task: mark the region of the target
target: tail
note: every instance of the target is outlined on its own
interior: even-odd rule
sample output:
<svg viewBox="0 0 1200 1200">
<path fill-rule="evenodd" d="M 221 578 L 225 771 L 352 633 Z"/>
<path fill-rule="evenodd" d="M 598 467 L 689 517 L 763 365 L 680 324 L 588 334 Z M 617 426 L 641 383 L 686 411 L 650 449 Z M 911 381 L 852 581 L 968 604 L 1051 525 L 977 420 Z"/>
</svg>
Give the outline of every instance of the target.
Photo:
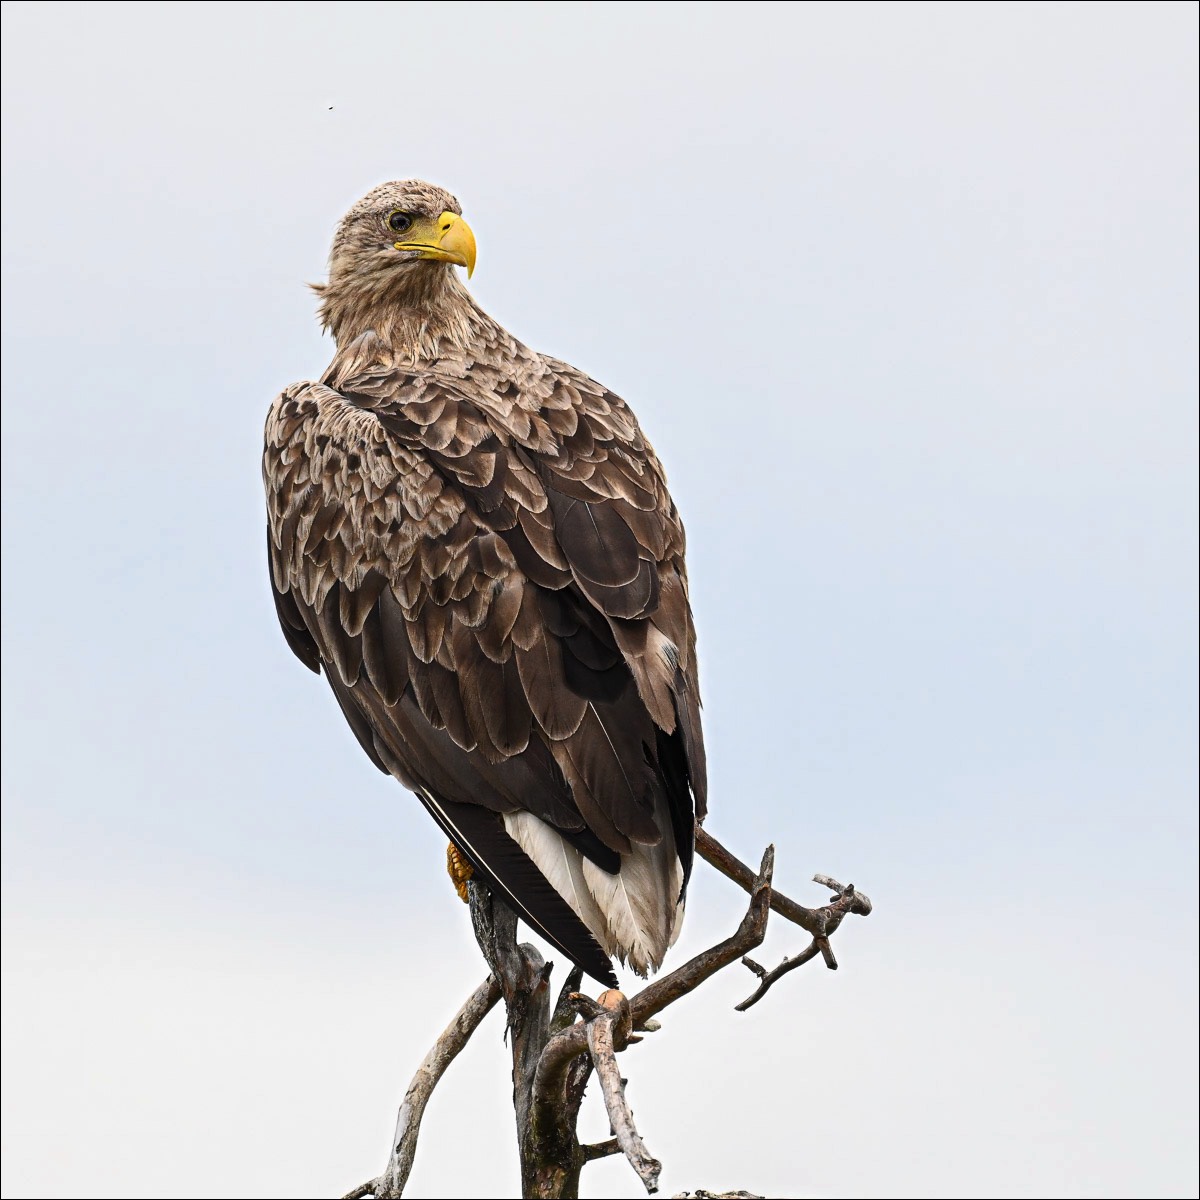
<svg viewBox="0 0 1200 1200">
<path fill-rule="evenodd" d="M 642 977 L 658 968 L 677 936 L 682 922 L 684 873 L 673 839 L 664 837 L 656 846 L 633 843 L 631 851 L 620 856 L 620 869 L 614 873 L 604 870 L 564 838 L 557 830 L 531 813 L 523 811 L 503 814 L 504 829 L 518 848 L 544 878 L 604 951 L 627 963 Z M 661 827 L 672 827 L 665 813 L 655 813 Z"/>
<path fill-rule="evenodd" d="M 467 858 L 482 881 L 548 943 L 598 981 L 613 989 L 619 985 L 611 963 L 588 924 L 549 881 L 546 872 L 506 830 L 508 818 L 478 806 L 441 800 L 424 788 L 417 793 L 429 812 Z M 572 854 L 583 856 L 571 847 Z"/>
</svg>

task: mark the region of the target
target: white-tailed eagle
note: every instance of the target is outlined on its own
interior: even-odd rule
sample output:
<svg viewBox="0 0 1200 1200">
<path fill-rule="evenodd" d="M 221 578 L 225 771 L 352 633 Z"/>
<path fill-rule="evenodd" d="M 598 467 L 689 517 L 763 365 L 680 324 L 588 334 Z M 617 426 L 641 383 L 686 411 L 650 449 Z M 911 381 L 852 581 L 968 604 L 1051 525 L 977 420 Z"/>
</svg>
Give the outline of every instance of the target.
<svg viewBox="0 0 1200 1200">
<path fill-rule="evenodd" d="M 418 796 L 472 870 L 542 936 L 595 978 L 615 987 L 611 955 L 643 974 L 658 967 L 678 932 L 706 788 L 694 635 L 684 560 L 685 534 L 658 460 L 626 403 L 580 371 L 523 345 L 478 307 L 454 267 L 473 268 L 476 242 L 455 198 L 435 186 L 410 180 L 376 187 L 337 226 L 320 311 L 338 349 L 321 381 L 293 384 L 274 401 L 266 422 L 264 459 L 270 565 L 279 619 L 291 649 L 311 670 L 323 672 L 367 756 Z"/>
</svg>

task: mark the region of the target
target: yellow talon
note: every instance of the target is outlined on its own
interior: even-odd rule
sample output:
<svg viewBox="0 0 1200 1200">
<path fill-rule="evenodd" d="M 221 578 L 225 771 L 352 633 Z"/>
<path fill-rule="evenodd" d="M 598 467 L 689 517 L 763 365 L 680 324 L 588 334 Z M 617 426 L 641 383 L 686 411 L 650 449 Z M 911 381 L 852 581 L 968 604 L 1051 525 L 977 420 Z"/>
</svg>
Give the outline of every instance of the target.
<svg viewBox="0 0 1200 1200">
<path fill-rule="evenodd" d="M 455 844 L 450 842 L 447 849 L 447 871 L 461 900 L 465 903 L 469 902 L 467 883 L 473 876 L 474 870 Z"/>
</svg>

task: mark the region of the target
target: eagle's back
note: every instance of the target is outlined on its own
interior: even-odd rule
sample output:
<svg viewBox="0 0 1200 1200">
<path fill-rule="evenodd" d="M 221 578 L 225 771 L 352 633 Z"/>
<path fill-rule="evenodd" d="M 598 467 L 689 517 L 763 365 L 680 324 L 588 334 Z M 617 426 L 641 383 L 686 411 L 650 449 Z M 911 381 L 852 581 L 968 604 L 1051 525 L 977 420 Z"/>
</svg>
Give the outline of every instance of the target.
<svg viewBox="0 0 1200 1200">
<path fill-rule="evenodd" d="M 694 822 L 705 810 L 705 777 L 693 628 L 687 597 L 683 528 L 653 451 L 625 402 L 570 366 L 537 355 L 498 334 L 486 356 L 438 358 L 414 367 L 366 362 L 282 392 L 268 414 L 263 469 L 268 498 L 269 558 L 280 621 L 295 653 L 313 669 L 323 669 L 350 724 L 375 764 L 412 788 L 489 883 L 500 888 L 532 924 L 595 975 L 604 960 L 578 923 L 605 949 L 644 971 L 658 964 L 677 929 L 682 894 L 691 865 Z"/>
</svg>

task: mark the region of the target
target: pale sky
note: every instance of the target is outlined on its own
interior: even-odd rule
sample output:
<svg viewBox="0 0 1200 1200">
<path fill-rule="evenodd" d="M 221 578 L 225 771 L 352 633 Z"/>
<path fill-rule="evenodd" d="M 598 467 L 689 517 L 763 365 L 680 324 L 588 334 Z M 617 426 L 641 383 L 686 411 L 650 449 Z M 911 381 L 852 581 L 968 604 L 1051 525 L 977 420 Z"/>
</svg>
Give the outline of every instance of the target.
<svg viewBox="0 0 1200 1200">
<path fill-rule="evenodd" d="M 480 242 L 474 292 L 522 340 L 585 369 L 630 401 L 663 459 L 687 527 L 712 779 L 710 829 L 748 859 L 774 840 L 781 887 L 816 903 L 815 870 L 855 881 L 877 906 L 838 934 L 839 973 L 809 965 L 748 1014 L 731 1011 L 753 982 L 739 967 L 665 1014 L 663 1030 L 623 1059 L 640 1131 L 665 1166 L 663 1192 L 741 1187 L 775 1197 L 1192 1197 L 1196 1195 L 1196 6 L 1189 4 L 105 4 L 4 4 L 4 1196 L 314 1197 L 340 1194 L 383 1167 L 399 1098 L 428 1045 L 485 970 L 443 868 L 444 840 L 410 795 L 369 765 L 324 686 L 295 662 L 279 634 L 268 593 L 258 458 L 266 406 L 288 382 L 318 376 L 329 356 L 305 282 L 321 279 L 332 226 L 356 197 L 383 180 L 423 176 L 456 192 Z M 492 1016 L 434 1096 L 409 1193 L 416 1198 L 517 1193 L 501 1018 Z M 673 965 L 737 925 L 743 897 L 702 867 Z M 614 1159 L 586 1171 L 585 1196 L 641 1195 L 629 1166 Z M 805 942 L 778 922 L 760 958 L 773 963 Z M 584 1133 L 606 1135 L 595 1095 Z"/>
</svg>

